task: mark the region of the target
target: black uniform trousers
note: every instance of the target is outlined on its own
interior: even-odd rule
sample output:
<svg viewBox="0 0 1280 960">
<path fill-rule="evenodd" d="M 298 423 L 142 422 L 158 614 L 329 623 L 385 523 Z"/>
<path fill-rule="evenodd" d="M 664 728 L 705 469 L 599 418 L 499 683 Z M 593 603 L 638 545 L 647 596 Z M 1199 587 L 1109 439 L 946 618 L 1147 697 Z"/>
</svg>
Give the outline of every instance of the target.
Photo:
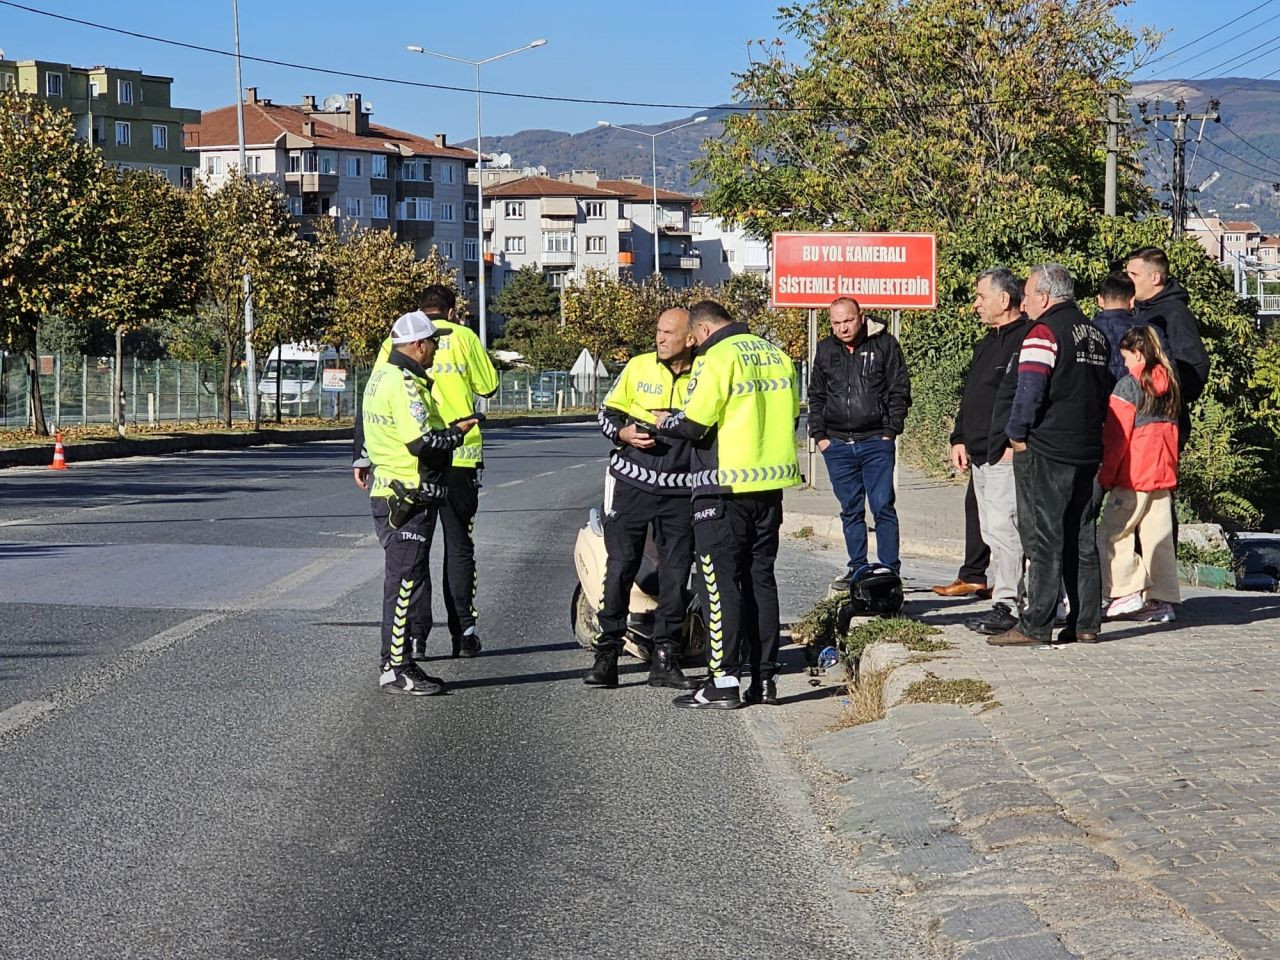
<svg viewBox="0 0 1280 960">
<path fill-rule="evenodd" d="M 772 678 L 778 670 L 777 657 L 780 637 L 779 604 L 775 570 L 782 516 L 782 490 L 694 498 L 693 503 L 694 536 L 701 597 L 709 635 L 709 671 L 712 677 L 740 674 L 744 660 L 750 664 L 754 677 L 761 682 Z"/>
<path fill-rule="evenodd" d="M 457 639 L 477 625 L 477 612 L 474 605 L 477 579 L 473 534 L 480 487 L 479 471 L 476 467 L 452 466 L 446 475 L 447 500 L 440 510 L 440 523 L 444 539 L 443 588 L 450 636 Z M 430 619 L 429 609 L 423 613 Z"/>
<path fill-rule="evenodd" d="M 389 501 L 383 497 L 372 497 L 371 506 L 376 532 L 385 555 L 384 586 L 381 632 L 381 663 L 399 665 L 409 662 L 412 652 L 409 646 L 411 616 L 424 609 L 427 613 L 424 624 L 414 616 L 414 636 L 426 637 L 431 627 L 431 592 L 429 553 L 439 508 L 435 506 L 425 507 L 407 520 L 401 527 L 393 529 L 388 522 Z"/>
<path fill-rule="evenodd" d="M 603 599 L 598 618 L 602 633 L 595 645 L 596 649 L 622 649 L 628 618 L 630 593 L 642 560 L 647 534 L 651 523 L 659 561 L 659 598 L 655 615 L 653 639 L 655 644 L 674 644 L 679 648 L 689 596 L 688 585 L 693 556 L 693 538 L 690 503 L 687 493 L 664 495 L 646 492 L 622 480 L 616 480 L 609 511 L 604 521 L 604 537 L 607 554 Z"/>
</svg>

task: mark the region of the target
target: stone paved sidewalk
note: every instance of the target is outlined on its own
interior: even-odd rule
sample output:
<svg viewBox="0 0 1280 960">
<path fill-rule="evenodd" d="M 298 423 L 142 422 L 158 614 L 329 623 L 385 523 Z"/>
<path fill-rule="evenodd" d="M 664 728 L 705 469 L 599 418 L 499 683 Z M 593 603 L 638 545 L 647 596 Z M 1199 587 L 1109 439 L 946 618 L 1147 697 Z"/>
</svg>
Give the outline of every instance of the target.
<svg viewBox="0 0 1280 960">
<path fill-rule="evenodd" d="M 942 707 L 897 707 L 882 724 L 831 734 L 816 745 L 815 754 L 850 779 L 850 797 L 871 784 L 884 802 L 850 809 L 844 827 L 871 829 L 908 799 L 903 784 L 884 784 L 906 769 L 913 784 L 932 787 L 932 798 L 950 812 L 951 826 L 936 827 L 942 848 L 926 844 L 917 865 L 935 875 L 920 887 L 943 913 L 942 934 L 983 927 L 995 940 L 964 950 L 965 956 L 1209 957 L 1280 958 L 1280 596 L 1187 588 L 1177 622 L 1163 625 L 1108 623 L 1101 644 L 1025 649 L 996 649 L 961 625 L 986 605 L 938 599 L 923 586 L 955 572 L 946 561 L 920 559 L 955 556 L 948 548 L 918 550 L 910 538 L 962 539 L 962 486 L 935 484 L 904 471 L 899 497 L 906 572 L 915 575 L 906 613 L 940 627 L 956 649 L 890 678 L 899 690 L 910 676 L 972 677 L 989 681 L 999 706 L 981 713 Z M 791 513 L 836 522 L 824 532 L 839 537 L 837 511 L 829 491 L 787 494 Z M 1087 894 L 1085 904 L 1120 906 L 1093 930 L 1062 903 Z M 1025 871 L 998 899 L 946 901 L 945 896 L 1000 892 L 991 865 L 1002 863 L 1009 872 Z M 880 836 L 885 869 L 911 865 L 904 848 Z M 1019 844 L 1015 855 L 1001 849 L 1004 830 Z M 980 773 L 1002 755 L 1004 774 Z M 1127 914 L 1134 921 L 1127 933 L 1115 924 Z M 982 802 L 995 805 L 979 817 Z"/>
</svg>

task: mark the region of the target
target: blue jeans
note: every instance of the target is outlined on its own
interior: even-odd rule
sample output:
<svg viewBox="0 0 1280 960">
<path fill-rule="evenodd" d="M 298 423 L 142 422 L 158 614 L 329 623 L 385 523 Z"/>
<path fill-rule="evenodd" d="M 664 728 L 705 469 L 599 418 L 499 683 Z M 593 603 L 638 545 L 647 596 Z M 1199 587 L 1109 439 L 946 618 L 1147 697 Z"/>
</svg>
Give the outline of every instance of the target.
<svg viewBox="0 0 1280 960">
<path fill-rule="evenodd" d="M 875 438 L 850 442 L 832 441 L 823 453 L 824 459 L 834 492 L 841 506 L 841 518 L 851 572 L 867 562 L 868 542 L 865 512 L 868 503 L 875 522 L 878 562 L 900 574 L 899 527 L 896 511 L 893 479 L 896 454 L 893 439 Z"/>
</svg>

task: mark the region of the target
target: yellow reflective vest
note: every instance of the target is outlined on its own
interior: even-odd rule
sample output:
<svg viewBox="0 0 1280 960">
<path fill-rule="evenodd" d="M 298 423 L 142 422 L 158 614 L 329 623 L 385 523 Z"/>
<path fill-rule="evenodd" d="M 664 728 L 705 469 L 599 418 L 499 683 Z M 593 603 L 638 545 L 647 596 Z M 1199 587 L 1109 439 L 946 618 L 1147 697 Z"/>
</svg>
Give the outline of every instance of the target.
<svg viewBox="0 0 1280 960">
<path fill-rule="evenodd" d="M 656 411 L 674 412 L 682 409 L 686 404 L 690 372 L 676 373 L 652 351 L 632 358 L 618 377 L 602 404 L 598 418 L 602 434 L 616 445 L 610 457 L 610 473 L 616 479 L 652 493 L 688 496 L 690 488 L 691 444 L 686 440 L 674 437 L 656 437 L 653 448 L 639 449 L 621 441 L 618 434 L 630 423 L 656 424 Z"/>
<path fill-rule="evenodd" d="M 744 323 L 731 323 L 700 345 L 692 370 L 686 406 L 665 425 L 662 433 L 694 440 L 691 484 L 694 497 L 775 490 L 798 485 L 801 479 L 796 449 L 795 427 L 799 412 L 799 390 L 793 362 L 777 346 L 751 333 Z"/>
<path fill-rule="evenodd" d="M 445 425 L 432 394 L 430 381 L 422 367 L 397 351 L 375 365 L 363 394 L 362 405 L 363 447 L 372 468 L 371 497 L 391 496 L 391 481 L 398 480 L 411 489 L 420 489 L 432 500 L 443 501 L 445 496 L 444 477 L 449 467 L 450 451 L 462 446 L 465 436 L 457 429 Z"/>
</svg>

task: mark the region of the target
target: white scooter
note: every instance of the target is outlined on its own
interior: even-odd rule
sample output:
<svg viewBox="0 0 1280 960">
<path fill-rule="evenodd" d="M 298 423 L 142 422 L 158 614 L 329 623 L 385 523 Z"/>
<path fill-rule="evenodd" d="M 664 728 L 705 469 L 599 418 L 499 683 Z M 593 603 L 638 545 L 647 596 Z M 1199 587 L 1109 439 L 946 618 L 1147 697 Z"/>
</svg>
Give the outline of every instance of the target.
<svg viewBox="0 0 1280 960">
<path fill-rule="evenodd" d="M 575 542 L 574 559 L 579 581 L 571 602 L 571 623 L 575 638 L 583 648 L 590 649 L 601 633 L 597 618 L 602 603 L 607 553 L 603 533 L 603 509 L 591 508 L 587 522 L 579 531 Z M 648 661 L 652 657 L 654 620 L 658 602 L 658 561 L 655 544 L 650 534 L 645 543 L 643 559 L 630 595 L 629 614 L 624 650 L 637 659 Z M 698 594 L 691 586 L 690 597 L 681 633 L 681 646 L 677 656 L 684 659 L 704 656 L 707 648 L 707 632 Z M 613 478 L 606 477 L 605 511 L 612 498 Z"/>
</svg>

